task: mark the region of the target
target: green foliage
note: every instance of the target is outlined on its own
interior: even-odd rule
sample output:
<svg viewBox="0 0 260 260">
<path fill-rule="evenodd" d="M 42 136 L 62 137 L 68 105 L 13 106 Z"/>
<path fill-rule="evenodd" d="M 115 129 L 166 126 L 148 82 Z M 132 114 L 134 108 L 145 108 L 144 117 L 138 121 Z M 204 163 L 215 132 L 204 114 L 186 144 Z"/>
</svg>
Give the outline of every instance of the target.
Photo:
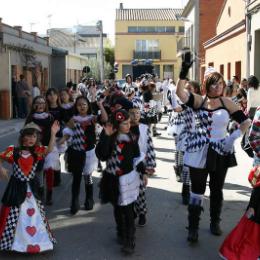
<svg viewBox="0 0 260 260">
<path fill-rule="evenodd" d="M 105 61 L 110 64 L 111 67 L 115 66 L 114 65 L 115 59 L 114 48 L 112 47 L 105 47 L 104 49 L 104 53 Z"/>
</svg>

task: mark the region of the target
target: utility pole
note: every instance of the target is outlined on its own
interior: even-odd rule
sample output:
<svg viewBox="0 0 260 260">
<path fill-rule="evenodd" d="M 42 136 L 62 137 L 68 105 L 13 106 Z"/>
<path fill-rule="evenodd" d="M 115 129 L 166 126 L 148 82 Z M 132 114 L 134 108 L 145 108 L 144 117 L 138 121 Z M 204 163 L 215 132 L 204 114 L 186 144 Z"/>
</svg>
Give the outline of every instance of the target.
<svg viewBox="0 0 260 260">
<path fill-rule="evenodd" d="M 103 21 L 99 20 L 96 25 L 96 27 L 100 34 L 100 79 L 102 83 L 104 80 L 104 63 L 103 46 L 103 27 L 102 22 Z"/>
</svg>

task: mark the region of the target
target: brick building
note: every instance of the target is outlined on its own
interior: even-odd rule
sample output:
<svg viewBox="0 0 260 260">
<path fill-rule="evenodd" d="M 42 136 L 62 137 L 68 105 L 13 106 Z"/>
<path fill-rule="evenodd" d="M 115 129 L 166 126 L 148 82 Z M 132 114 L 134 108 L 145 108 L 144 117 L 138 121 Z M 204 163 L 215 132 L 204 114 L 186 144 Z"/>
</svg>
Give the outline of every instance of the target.
<svg viewBox="0 0 260 260">
<path fill-rule="evenodd" d="M 196 59 L 191 70 L 190 78 L 194 80 L 202 81 L 206 66 L 205 61 L 205 52 L 203 44 L 206 41 L 216 35 L 216 25 L 219 14 L 221 9 L 223 5 L 224 0 L 189 0 L 182 13 L 182 18 L 185 23 L 185 35 L 183 45 L 190 47 L 192 51 L 196 54 Z"/>
</svg>

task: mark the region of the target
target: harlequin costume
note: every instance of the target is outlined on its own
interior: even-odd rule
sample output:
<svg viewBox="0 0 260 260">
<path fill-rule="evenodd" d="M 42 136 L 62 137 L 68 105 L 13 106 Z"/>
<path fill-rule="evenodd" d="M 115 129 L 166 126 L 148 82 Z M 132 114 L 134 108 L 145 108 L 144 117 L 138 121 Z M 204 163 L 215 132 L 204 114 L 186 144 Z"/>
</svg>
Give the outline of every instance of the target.
<svg viewBox="0 0 260 260">
<path fill-rule="evenodd" d="M 137 142 L 138 142 L 140 151 L 142 153 L 145 155 L 144 161 L 144 165 L 146 169 L 150 172 L 154 172 L 156 166 L 155 153 L 152 139 L 150 130 L 148 126 L 144 124 L 140 123 L 140 124 L 136 126 L 132 126 L 130 130 L 134 137 Z M 139 195 L 135 203 L 135 211 L 137 215 L 138 216 L 139 216 L 139 225 L 143 225 L 141 224 L 142 222 L 140 218 L 146 219 L 145 218 L 147 211 L 146 198 L 145 191 L 146 189 L 143 180 L 143 176 L 144 175 L 140 174 L 140 182 Z M 143 224 L 146 221 L 144 220 Z"/>
<path fill-rule="evenodd" d="M 257 260 L 260 255 L 260 171 L 255 166 L 251 171 L 248 178 L 253 188 L 248 208 L 254 208 L 254 215 L 249 216 L 248 214 L 244 214 L 240 221 L 236 226 L 226 238 L 221 247 L 219 253 L 222 258 L 228 260 Z"/>
<path fill-rule="evenodd" d="M 96 151 L 97 157 L 101 160 L 106 162 L 106 167 L 103 173 L 100 184 L 100 192 L 101 202 L 104 203 L 110 202 L 114 208 L 114 216 L 117 228 L 117 234 L 119 242 L 124 244 L 122 250 L 126 253 L 133 253 L 135 236 L 134 209 L 134 204 L 139 194 L 140 179 L 139 172 L 144 173 L 144 167 L 142 163 L 144 156 L 141 156 L 138 144 L 130 133 L 126 134 L 120 134 L 109 136 L 103 131 L 101 134 L 99 143 L 97 144 Z M 119 110 L 112 114 L 116 121 L 118 115 L 118 122 L 124 122 L 129 116 L 125 110 Z"/>
<path fill-rule="evenodd" d="M 93 194 L 93 187 L 92 172 L 97 169 L 98 162 L 97 158 L 95 154 L 96 136 L 95 127 L 97 121 L 97 117 L 93 115 L 88 115 L 84 117 L 79 115 L 73 117 L 74 121 L 74 128 L 65 128 L 63 132 L 65 135 L 69 135 L 70 139 L 68 143 L 68 155 L 67 157 L 68 169 L 73 175 L 72 190 L 71 213 L 76 214 L 80 207 L 79 202 L 80 186 L 82 175 L 84 175 L 85 183 L 85 188 L 86 196 L 84 205 L 86 210 L 92 210 L 94 205 Z"/>
<path fill-rule="evenodd" d="M 12 164 L 13 171 L 2 199 L 2 206 L 0 214 L 0 250 L 17 251 L 27 253 L 37 253 L 52 249 L 55 242 L 48 223 L 43 206 L 38 196 L 39 183 L 36 177 L 36 169 L 38 164 L 43 158 L 46 153 L 46 147 L 42 146 L 35 146 L 32 151 L 25 154 L 18 148 L 10 145 L 4 152 L 0 153 L 0 158 L 8 163 Z"/>
</svg>

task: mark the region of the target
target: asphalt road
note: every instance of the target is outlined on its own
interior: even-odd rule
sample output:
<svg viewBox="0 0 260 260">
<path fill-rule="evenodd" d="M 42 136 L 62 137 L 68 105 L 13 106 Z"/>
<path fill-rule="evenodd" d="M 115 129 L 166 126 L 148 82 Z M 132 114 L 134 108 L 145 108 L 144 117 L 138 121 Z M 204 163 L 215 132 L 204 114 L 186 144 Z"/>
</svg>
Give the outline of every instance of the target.
<svg viewBox="0 0 260 260">
<path fill-rule="evenodd" d="M 171 138 L 167 136 L 163 129 L 166 124 L 166 118 L 158 127 L 163 135 L 154 139 L 158 165 L 155 177 L 150 178 L 147 191 L 148 209 L 148 221 L 146 226 L 142 228 L 137 228 L 136 237 L 136 249 L 132 259 L 156 259 L 186 260 L 191 259 L 204 260 L 209 259 L 213 260 L 218 259 L 218 249 L 227 234 L 239 220 L 245 210 L 251 191 L 247 178 L 252 162 L 237 144 L 237 157 L 239 166 L 229 170 L 224 191 L 225 200 L 222 217 L 222 226 L 225 233 L 220 237 L 212 236 L 209 231 L 209 203 L 207 190 L 204 206 L 205 210 L 201 218 L 199 237 L 199 243 L 195 246 L 191 246 L 186 242 L 187 230 L 187 208 L 181 204 L 181 184 L 176 182 L 173 170 L 173 156 L 172 152 L 173 142 Z M 0 253 L 0 259 L 44 259 L 67 260 L 87 259 L 94 260 L 116 260 L 125 258 L 120 252 L 120 248 L 116 242 L 115 229 L 111 205 L 100 205 L 98 198 L 98 189 L 99 173 L 94 173 L 95 189 L 95 207 L 93 211 L 80 210 L 76 216 L 70 216 L 69 211 L 71 178 L 70 174 L 62 173 L 62 186 L 55 188 L 54 196 L 54 205 L 46 208 L 51 228 L 58 242 L 54 251 L 35 256 L 29 256 L 12 253 Z M 0 150 L 12 143 L 18 138 L 13 134 L 0 139 Z M 0 193 L 2 194 L 6 183 L 0 180 Z M 84 202 L 84 192 L 82 184 L 81 200 L 82 206 Z"/>
</svg>

